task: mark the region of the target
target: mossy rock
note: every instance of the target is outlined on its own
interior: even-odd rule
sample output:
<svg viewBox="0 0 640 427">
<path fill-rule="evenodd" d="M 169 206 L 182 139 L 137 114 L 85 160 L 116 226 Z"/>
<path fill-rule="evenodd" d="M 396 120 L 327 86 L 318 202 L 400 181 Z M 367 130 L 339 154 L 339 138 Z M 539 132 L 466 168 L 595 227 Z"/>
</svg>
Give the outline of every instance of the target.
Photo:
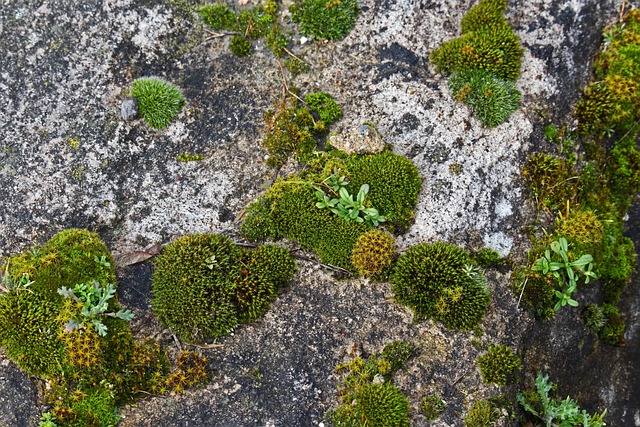
<svg viewBox="0 0 640 427">
<path fill-rule="evenodd" d="M 450 328 L 468 330 L 477 327 L 487 309 L 489 301 L 489 292 L 483 275 L 477 269 L 468 252 L 454 245 L 442 242 L 431 244 L 421 244 L 413 247 L 400 257 L 391 276 L 395 297 L 397 301 L 410 307 L 415 313 L 418 319 L 434 318 Z"/>
<path fill-rule="evenodd" d="M 15 289 L 0 297 L 0 344 L 5 350 L 8 356 L 30 375 L 49 377 L 55 373 L 64 359 L 64 347 L 57 337 L 61 323 L 58 318 L 62 305 L 62 298 L 56 291 L 63 287 L 71 288 L 76 284 L 96 281 L 102 284 L 115 283 L 115 274 L 111 255 L 97 234 L 85 230 L 69 229 L 56 234 L 43 246 L 10 258 L 6 262 L 5 266 L 8 276 L 4 279 L 31 284 L 24 288 Z"/>
<path fill-rule="evenodd" d="M 406 158 L 385 151 L 378 154 L 360 156 L 356 155 L 341 157 L 328 153 L 310 163 L 306 172 L 276 181 L 262 197 L 247 208 L 247 214 L 241 226 L 241 232 L 249 241 L 276 240 L 285 238 L 298 242 L 304 249 L 313 251 L 320 256 L 322 262 L 334 265 L 353 271 L 354 267 L 351 263 L 355 242 L 359 236 L 371 228 L 367 223 L 345 220 L 328 210 L 315 207 L 318 200 L 313 185 L 327 178 L 336 168 L 351 181 L 346 188 L 354 195 L 363 184 L 368 184 L 370 188 L 366 201 L 386 218 L 386 224 L 395 231 L 402 230 L 409 226 L 413 217 L 413 210 L 422 184 L 416 167 Z"/>
</svg>

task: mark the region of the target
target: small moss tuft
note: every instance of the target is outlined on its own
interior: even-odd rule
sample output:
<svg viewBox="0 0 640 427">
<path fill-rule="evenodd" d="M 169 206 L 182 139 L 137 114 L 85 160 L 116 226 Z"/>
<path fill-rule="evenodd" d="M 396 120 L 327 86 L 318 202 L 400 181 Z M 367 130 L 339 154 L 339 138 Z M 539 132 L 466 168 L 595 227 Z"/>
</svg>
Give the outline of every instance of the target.
<svg viewBox="0 0 640 427">
<path fill-rule="evenodd" d="M 385 269 L 391 265 L 392 259 L 395 254 L 394 241 L 394 237 L 385 232 L 380 230 L 371 230 L 359 236 L 354 246 L 352 258 L 352 263 L 360 275 L 365 276 L 378 275 L 382 274 Z"/>
<path fill-rule="evenodd" d="M 446 408 L 446 403 L 437 395 L 432 395 L 424 397 L 420 405 L 420 409 L 423 414 L 428 421 L 432 421 L 437 419 L 444 412 Z"/>
<path fill-rule="evenodd" d="M 490 344 L 488 353 L 480 357 L 477 362 L 481 372 L 484 382 L 488 384 L 493 383 L 501 386 L 514 382 L 517 378 L 518 373 L 522 370 L 522 366 L 520 358 L 512 352 L 511 348 L 501 345 L 496 345 Z"/>
<path fill-rule="evenodd" d="M 292 16 L 292 21 L 299 24 L 299 29 L 301 34 L 314 37 L 317 39 L 324 39 L 333 41 L 342 39 L 354 28 L 359 12 L 358 4 L 356 0 L 302 0 L 293 4 L 290 8 Z"/>
<path fill-rule="evenodd" d="M 434 318 L 450 328 L 468 330 L 475 328 L 481 320 L 489 304 L 489 292 L 483 275 L 477 268 L 467 251 L 448 243 L 439 242 L 434 244 L 421 244 L 411 248 L 399 258 L 391 278 L 396 300 L 410 307 L 419 319 Z"/>
<path fill-rule="evenodd" d="M 559 217 L 556 228 L 557 233 L 560 235 L 584 244 L 600 244 L 604 238 L 604 226 L 592 210 L 587 209 L 581 210 L 571 211 L 567 217 Z"/>
<path fill-rule="evenodd" d="M 166 127 L 180 112 L 185 102 L 184 98 L 177 87 L 170 83 L 158 77 L 143 77 L 135 80 L 132 85 L 131 96 L 138 101 L 138 110 L 140 115 L 147 123 L 151 127 L 155 129 L 161 129 Z"/>
<path fill-rule="evenodd" d="M 305 97 L 305 101 L 309 109 L 318 113 L 319 118 L 326 123 L 330 123 L 340 119 L 342 116 L 342 110 L 332 97 L 328 94 L 321 92 L 307 94 Z"/>
<path fill-rule="evenodd" d="M 487 247 L 479 249 L 474 255 L 474 260 L 483 268 L 489 268 L 496 267 L 500 266 L 503 262 L 501 258 L 499 253 L 495 250 Z"/>
<path fill-rule="evenodd" d="M 488 400 L 475 401 L 464 420 L 466 427 L 489 427 L 495 424 L 500 417 L 501 413 L 499 409 L 492 406 Z"/>
<path fill-rule="evenodd" d="M 513 82 L 501 78 L 489 72 L 479 69 L 466 69 L 455 72 L 449 81 L 450 86 L 456 99 L 469 105 L 482 124 L 487 127 L 494 127 L 507 121 L 511 114 L 519 108 L 521 94 Z"/>
<path fill-rule="evenodd" d="M 240 35 L 234 35 L 231 39 L 229 46 L 232 53 L 239 57 L 249 56 L 252 52 L 252 46 L 250 41 L 246 38 Z"/>
</svg>

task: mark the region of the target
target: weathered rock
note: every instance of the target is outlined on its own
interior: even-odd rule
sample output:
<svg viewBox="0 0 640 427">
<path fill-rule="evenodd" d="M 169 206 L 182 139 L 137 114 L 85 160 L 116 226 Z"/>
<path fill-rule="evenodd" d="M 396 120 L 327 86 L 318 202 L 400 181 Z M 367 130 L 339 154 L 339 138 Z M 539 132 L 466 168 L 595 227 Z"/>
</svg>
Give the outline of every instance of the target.
<svg viewBox="0 0 640 427">
<path fill-rule="evenodd" d="M 127 121 L 134 120 L 138 115 L 138 102 L 133 98 L 128 97 L 123 100 L 120 106 L 121 114 L 122 118 Z"/>
<path fill-rule="evenodd" d="M 335 148 L 349 154 L 379 153 L 384 150 L 385 144 L 381 136 L 374 126 L 368 124 L 364 124 L 346 134 L 332 135 L 329 138 L 329 144 Z"/>
<path fill-rule="evenodd" d="M 4 0 L 0 9 L 0 89 L 0 257 L 19 252 L 67 227 L 84 227 L 99 231 L 114 253 L 129 253 L 188 233 L 213 232 L 235 233 L 234 216 L 263 191 L 266 169 L 260 144 L 263 112 L 282 91 L 278 61 L 259 41 L 254 56 L 240 59 L 228 53 L 224 38 L 209 39 L 189 2 L 152 3 L 146 0 L 64 0 L 58 1 Z M 518 176 L 524 158 L 544 141 L 541 111 L 553 119 L 567 116 L 590 75 L 590 62 L 606 22 L 617 14 L 620 0 L 510 0 L 507 15 L 527 49 L 518 86 L 524 95 L 522 107 L 508 122 L 494 129 L 483 129 L 465 105 L 454 101 L 443 78 L 427 65 L 429 53 L 443 42 L 459 35 L 460 20 L 475 0 L 361 0 L 362 13 L 353 32 L 339 43 L 307 43 L 292 47 L 312 68 L 294 79 L 292 85 L 330 93 L 343 108 L 345 129 L 357 129 L 364 120 L 374 121 L 394 151 L 410 158 L 419 169 L 424 183 L 412 228 L 397 240 L 402 249 L 423 241 L 446 240 L 468 247 L 484 244 L 519 257 L 528 244 L 521 227 L 529 213 Z M 413 324 L 411 313 L 394 303 L 388 285 L 334 279 L 311 264 L 301 263 L 294 281 L 263 319 L 239 329 L 217 349 L 205 350 L 215 374 L 210 384 L 182 395 L 146 399 L 124 410 L 123 426 L 307 426 L 320 424 L 325 411 L 336 405 L 334 366 L 344 360 L 350 343 L 361 343 L 365 353 L 378 351 L 391 340 L 411 340 L 422 352 L 395 380 L 415 409 L 423 396 L 437 392 L 449 403 L 443 417 L 429 424 L 414 408 L 412 426 L 459 426 L 471 400 L 499 394 L 497 389 L 483 384 L 474 362 L 482 352 L 472 345 L 474 334 L 448 331 L 431 322 Z M 539 366 L 575 373 L 578 379 L 551 377 L 594 409 L 608 408 L 607 423 L 628 426 L 639 404 L 635 376 L 617 374 L 605 379 L 594 374 L 594 360 L 616 360 L 616 372 L 633 371 L 639 339 L 637 317 L 632 317 L 627 349 L 603 351 L 583 364 L 571 352 L 582 335 L 550 327 L 547 343 L 509 290 L 509 273 L 489 272 L 492 304 L 484 322 L 480 346 L 498 342 L 516 349 L 554 347 L 545 358 L 529 357 L 531 371 Z M 183 120 L 160 132 L 151 131 L 143 123 L 122 121 L 122 92 L 138 75 L 157 75 L 179 83 L 188 101 Z M 119 270 L 119 298 L 136 313 L 134 328 L 139 337 L 171 338 L 150 310 L 150 264 L 135 264 Z M 37 426 L 36 388 L 30 380 L 21 376 L 14 387 L 1 386 L 0 424 Z M 206 153 L 206 160 L 184 164 L 175 159 L 182 152 Z M 15 366 L 0 364 L 0 378 L 15 378 Z M 524 340 L 526 334 L 539 337 L 541 345 Z M 163 343 L 175 353 L 172 339 Z M 591 374 L 593 382 L 580 382 Z"/>
</svg>

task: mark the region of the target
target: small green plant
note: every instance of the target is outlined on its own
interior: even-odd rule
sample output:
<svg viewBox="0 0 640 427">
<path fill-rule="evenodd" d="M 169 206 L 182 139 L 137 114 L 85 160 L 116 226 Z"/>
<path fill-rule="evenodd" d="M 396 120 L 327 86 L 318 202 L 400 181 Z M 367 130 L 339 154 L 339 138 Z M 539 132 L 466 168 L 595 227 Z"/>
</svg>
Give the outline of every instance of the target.
<svg viewBox="0 0 640 427">
<path fill-rule="evenodd" d="M 229 45 L 230 49 L 236 56 L 241 57 L 247 56 L 251 54 L 251 48 L 252 46 L 250 41 L 246 38 L 240 35 L 236 35 L 232 37 Z"/>
<path fill-rule="evenodd" d="M 585 410 L 580 411 L 579 404 L 569 397 L 564 400 L 559 401 L 549 397 L 549 393 L 554 388 L 554 384 L 548 381 L 548 375 L 539 371 L 535 382 L 536 388 L 536 392 L 530 392 L 518 393 L 517 398 L 518 403 L 528 412 L 544 422 L 546 427 L 554 427 L 558 426 L 565 427 L 577 426 L 588 427 L 601 427 L 605 425 L 603 420 L 606 413 L 606 409 L 600 414 L 589 415 Z"/>
<path fill-rule="evenodd" d="M 77 329 L 87 324 L 91 324 L 100 336 L 106 336 L 107 329 L 102 320 L 104 316 L 116 317 L 128 321 L 133 319 L 134 315 L 128 310 L 120 310 L 115 313 L 111 312 L 107 312 L 110 298 L 111 300 L 115 295 L 115 286 L 112 284 L 108 284 L 104 287 L 96 281 L 91 284 L 77 284 L 71 290 L 63 286 L 57 292 L 65 298 L 70 298 L 82 304 L 81 314 L 85 317 L 79 319 L 73 318 L 65 324 L 65 331 Z"/>
<path fill-rule="evenodd" d="M 508 347 L 501 345 L 496 345 L 490 344 L 488 353 L 480 357 L 477 361 L 478 366 L 480 369 L 484 383 L 493 383 L 502 386 L 513 382 L 522 368 L 520 358 Z"/>
<path fill-rule="evenodd" d="M 315 186 L 317 199 L 321 200 L 316 203 L 316 207 L 320 209 L 329 208 L 329 210 L 344 220 L 348 221 L 365 222 L 374 227 L 385 221 L 384 216 L 380 215 L 377 209 L 365 206 L 365 197 L 369 190 L 369 184 L 362 184 L 355 199 L 340 182 L 348 184 L 346 177 L 342 176 L 338 178 L 332 174 L 328 179 L 333 185 L 330 186 L 335 195 L 340 197 L 329 198 L 320 186 Z M 336 195 L 335 188 L 339 188 Z"/>
<path fill-rule="evenodd" d="M 132 85 L 131 96 L 138 101 L 138 111 L 140 115 L 147 123 L 151 127 L 155 129 L 161 129 L 166 127 L 180 112 L 185 102 L 184 98 L 177 87 L 163 79 L 156 77 L 143 77 L 135 80 Z"/>
<path fill-rule="evenodd" d="M 301 34 L 314 37 L 317 39 L 324 39 L 333 41 L 342 39 L 354 28 L 359 12 L 358 4 L 356 0 L 299 0 L 290 7 L 293 22 L 299 24 L 299 29 Z"/>
<path fill-rule="evenodd" d="M 39 427 L 59 427 L 56 423 L 57 420 L 54 415 L 49 412 L 47 412 L 42 415 L 39 425 Z"/>
<path fill-rule="evenodd" d="M 533 271 L 538 271 L 545 275 L 551 273 L 557 283 L 561 286 L 562 290 L 555 290 L 555 296 L 559 299 L 553 309 L 558 311 L 567 304 L 574 307 L 578 306 L 578 302 L 571 298 L 572 294 L 576 291 L 578 277 L 576 271 L 580 273 L 584 276 L 584 283 L 588 284 L 591 278 L 597 278 L 595 274 L 592 270 L 592 266 L 593 257 L 587 253 L 576 260 L 569 260 L 569 254 L 568 243 L 565 237 L 561 237 L 556 241 L 551 242 L 550 249 L 546 249 L 544 255 L 536 260 L 535 265 L 531 267 Z"/>
<path fill-rule="evenodd" d="M 558 135 L 559 132 L 557 127 L 552 124 L 550 124 L 546 126 L 544 130 L 545 136 L 548 142 L 552 142 L 550 143 L 556 142 Z"/>
<path fill-rule="evenodd" d="M 481 69 L 464 69 L 454 73 L 449 81 L 449 85 L 456 99 L 467 104 L 473 109 L 474 113 L 483 125 L 487 127 L 494 127 L 507 121 L 511 114 L 519 108 L 521 94 L 513 82 L 504 79 Z"/>
<path fill-rule="evenodd" d="M 437 395 L 432 395 L 430 396 L 425 396 L 422 401 L 420 405 L 420 409 L 428 421 L 436 420 L 446 409 L 446 403 Z"/>
</svg>

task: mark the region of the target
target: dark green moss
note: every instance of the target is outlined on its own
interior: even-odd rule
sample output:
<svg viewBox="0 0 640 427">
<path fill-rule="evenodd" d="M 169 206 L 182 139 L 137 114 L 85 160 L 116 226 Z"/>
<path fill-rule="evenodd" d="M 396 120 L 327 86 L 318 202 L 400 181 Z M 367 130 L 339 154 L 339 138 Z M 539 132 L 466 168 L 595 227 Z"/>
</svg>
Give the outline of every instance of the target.
<svg viewBox="0 0 640 427">
<path fill-rule="evenodd" d="M 382 353 L 381 357 L 388 361 L 390 364 L 390 371 L 393 373 L 405 366 L 408 360 L 417 353 L 414 345 L 408 342 L 400 341 L 395 341 L 386 345 Z"/>
<path fill-rule="evenodd" d="M 251 55 L 252 51 L 252 46 L 250 41 L 244 37 L 239 35 L 234 35 L 231 39 L 229 46 L 231 52 L 235 54 L 236 56 L 241 57 Z"/>
<path fill-rule="evenodd" d="M 239 315 L 239 319 L 244 322 L 251 322 L 262 316 L 268 309 L 271 303 L 291 279 L 295 269 L 295 262 L 287 249 L 274 245 L 263 245 L 254 250 L 244 250 L 240 261 L 243 267 L 240 278 L 237 283 L 235 302 Z"/>
<path fill-rule="evenodd" d="M 489 268 L 501 266 L 503 262 L 501 258 L 499 253 L 493 249 L 485 247 L 480 249 L 473 255 L 476 262 L 483 268 Z"/>
<path fill-rule="evenodd" d="M 520 358 L 508 347 L 501 345 L 496 345 L 490 344 L 488 353 L 480 357 L 477 361 L 478 366 L 481 372 L 484 382 L 487 384 L 493 383 L 501 386 L 515 382 L 519 373 L 522 369 L 522 364 Z"/>
<path fill-rule="evenodd" d="M 359 12 L 358 4 L 356 0 L 300 0 L 290 7 L 293 22 L 298 23 L 299 29 L 301 34 L 315 37 L 316 39 L 339 40 L 343 38 L 354 28 Z"/>
<path fill-rule="evenodd" d="M 424 397 L 420 405 L 420 409 L 423 414 L 428 421 L 432 421 L 436 419 L 445 411 L 446 407 L 446 403 L 437 395 L 432 395 Z"/>
<path fill-rule="evenodd" d="M 245 56 L 251 54 L 251 44 L 248 39 L 258 39 L 264 37 L 266 46 L 272 50 L 276 56 L 281 56 L 289 42 L 289 37 L 284 31 L 278 19 L 279 4 L 273 1 L 268 1 L 263 4 L 252 8 L 244 8 L 238 11 L 229 8 L 220 4 L 206 5 L 199 10 L 200 15 L 205 23 L 215 31 L 230 31 L 238 34 L 233 37 L 230 44 L 231 51 L 238 56 Z"/>
<path fill-rule="evenodd" d="M 241 270 L 239 262 L 240 250 L 226 237 L 215 235 L 187 235 L 165 246 L 162 252 L 155 260 L 154 265 L 155 269 L 152 282 L 153 299 L 152 304 L 153 309 L 163 323 L 172 328 L 177 335 L 191 341 L 197 341 L 226 335 L 237 326 L 238 320 L 233 300 Z"/>
<path fill-rule="evenodd" d="M 400 303 L 407 305 L 414 311 L 419 319 L 433 318 L 442 322 L 445 326 L 456 329 L 467 330 L 475 328 L 481 320 L 489 304 L 489 292 L 481 272 L 477 271 L 475 263 L 467 252 L 455 245 L 441 242 L 433 244 L 421 244 L 411 248 L 399 258 L 391 278 L 396 300 Z"/>
</svg>

